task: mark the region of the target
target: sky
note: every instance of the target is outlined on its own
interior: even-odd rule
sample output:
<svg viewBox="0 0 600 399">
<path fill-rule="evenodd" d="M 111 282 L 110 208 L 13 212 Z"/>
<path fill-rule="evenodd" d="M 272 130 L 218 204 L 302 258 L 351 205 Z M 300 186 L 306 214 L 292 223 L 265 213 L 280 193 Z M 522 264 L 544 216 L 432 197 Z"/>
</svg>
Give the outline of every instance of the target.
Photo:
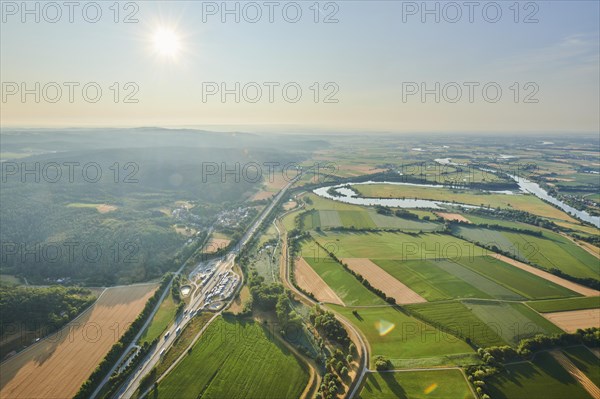
<svg viewBox="0 0 600 399">
<path fill-rule="evenodd" d="M 72 9 L 59 2 L 2 1 L 0 31 L 1 127 L 155 126 L 172 127 L 238 126 L 287 127 L 319 130 L 409 132 L 429 131 L 470 132 L 597 132 L 600 128 L 600 77 L 599 1 L 486 2 L 328 1 L 207 2 L 193 1 L 73 2 Z"/>
</svg>

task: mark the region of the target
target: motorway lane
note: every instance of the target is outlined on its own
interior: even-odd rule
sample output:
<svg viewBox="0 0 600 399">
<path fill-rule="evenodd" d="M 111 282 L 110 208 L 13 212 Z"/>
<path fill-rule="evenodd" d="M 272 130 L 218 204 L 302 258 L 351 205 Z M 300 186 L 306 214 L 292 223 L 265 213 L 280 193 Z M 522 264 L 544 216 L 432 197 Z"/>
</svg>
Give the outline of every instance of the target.
<svg viewBox="0 0 600 399">
<path fill-rule="evenodd" d="M 218 274 L 223 271 L 228 270 L 233 270 L 235 258 L 244 248 L 253 236 L 267 216 L 271 213 L 275 206 L 283 196 L 288 189 L 299 179 L 301 175 L 299 175 L 280 190 L 280 191 L 252 226 L 228 254 L 221 259 L 216 267 L 215 272 L 207 283 L 202 287 L 200 291 L 193 300 L 186 308 L 188 311 L 187 315 L 194 311 L 203 309 L 205 304 L 203 299 L 205 293 L 210 292 L 218 282 Z M 130 398 L 138 388 L 142 378 L 149 373 L 152 369 L 160 360 L 160 353 L 164 348 L 166 352 L 172 346 L 176 338 L 175 329 L 180 326 L 182 331 L 190 320 L 189 316 L 182 319 L 179 319 L 169 327 L 170 334 L 167 338 L 162 340 L 157 346 L 146 358 L 143 364 L 132 374 L 116 396 L 119 398 Z"/>
<path fill-rule="evenodd" d="M 222 272 L 233 269 L 235 255 L 231 254 L 224 259 L 218 262 L 213 277 L 204 285 L 196 296 L 184 310 L 185 315 L 180 315 L 173 324 L 169 326 L 169 336 L 165 339 L 163 338 L 150 354 L 148 354 L 144 363 L 129 379 L 127 383 L 116 396 L 127 398 L 131 397 L 138 388 L 142 378 L 151 371 L 154 366 L 160 361 L 161 357 L 160 353 L 164 348 L 165 352 L 173 345 L 178 335 L 175 332 L 178 327 L 183 330 L 192 319 L 188 316 L 196 310 L 201 310 L 205 307 L 204 294 L 210 292 L 216 285 L 218 281 L 215 277 Z"/>
</svg>

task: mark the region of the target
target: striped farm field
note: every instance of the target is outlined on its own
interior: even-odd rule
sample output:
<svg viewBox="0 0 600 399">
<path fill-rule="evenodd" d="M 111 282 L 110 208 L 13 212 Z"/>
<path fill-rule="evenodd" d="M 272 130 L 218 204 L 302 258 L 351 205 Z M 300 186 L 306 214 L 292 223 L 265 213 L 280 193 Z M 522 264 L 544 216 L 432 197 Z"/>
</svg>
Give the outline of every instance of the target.
<svg viewBox="0 0 600 399">
<path fill-rule="evenodd" d="M 157 390 L 150 393 L 149 398 L 167 398 L 194 399 L 199 397 L 206 398 L 256 398 L 273 399 L 299 397 L 308 383 L 309 375 L 303 364 L 282 344 L 276 339 L 268 328 L 254 321 L 230 317 L 221 316 L 211 324 L 186 357 L 160 382 Z"/>
<path fill-rule="evenodd" d="M 485 324 L 495 329 L 505 342 L 511 345 L 516 345 L 523 339 L 532 337 L 538 334 L 550 335 L 564 332 L 560 328 L 550 322 L 523 304 L 519 303 L 507 303 L 487 301 L 479 301 L 469 300 L 463 302 L 468 309 Z"/>
<path fill-rule="evenodd" d="M 417 260 L 403 261 L 391 259 L 375 259 L 374 262 L 384 270 L 399 281 L 406 285 L 412 290 L 429 301 L 445 300 L 457 298 L 493 298 L 489 293 L 476 286 L 469 283 L 441 267 L 441 264 L 448 261 L 433 261 Z M 517 295 L 501 287 L 499 287 L 513 296 Z M 470 272 L 466 268 L 465 272 Z M 492 281 L 487 283 L 494 284 Z"/>
<path fill-rule="evenodd" d="M 453 302 L 433 303 L 427 304 L 411 305 L 407 307 L 411 312 L 415 312 L 420 317 L 434 325 L 439 325 L 443 326 L 445 330 L 450 332 L 455 335 L 471 339 L 471 341 L 482 347 L 497 346 L 507 345 L 507 342 L 498 334 L 498 330 L 487 325 L 462 303 L 458 301 Z"/>
<path fill-rule="evenodd" d="M 534 274 L 514 266 L 499 259 L 489 256 L 479 256 L 477 257 L 465 257 L 458 260 L 459 264 L 471 270 L 528 299 L 538 299 L 568 297 L 580 295 L 567 288 Z M 496 297 L 499 299 L 519 299 L 517 298 L 504 298 Z"/>
<path fill-rule="evenodd" d="M 521 339 L 528 338 L 538 334 L 546 334 L 561 333 L 562 330 L 532 310 L 519 303 L 507 303 L 485 300 L 464 300 L 459 302 L 435 303 L 408 305 L 409 310 L 416 313 L 425 320 L 435 325 L 443 326 L 447 330 L 461 336 L 469 338 L 480 346 L 517 345 Z"/>
<path fill-rule="evenodd" d="M 73 397 L 80 387 L 124 332 L 130 323 L 134 321 L 156 289 L 158 284 L 142 284 L 138 285 L 115 287 L 106 289 L 93 306 L 56 333 L 37 343 L 0 365 L 0 398 L 36 398 L 45 397 L 62 398 Z"/>
</svg>

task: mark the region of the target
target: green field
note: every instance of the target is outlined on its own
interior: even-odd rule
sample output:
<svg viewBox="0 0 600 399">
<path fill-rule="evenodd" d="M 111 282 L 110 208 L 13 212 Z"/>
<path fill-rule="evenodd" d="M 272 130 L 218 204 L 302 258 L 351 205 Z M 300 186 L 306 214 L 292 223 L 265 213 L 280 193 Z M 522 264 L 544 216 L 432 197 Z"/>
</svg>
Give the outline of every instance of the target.
<svg viewBox="0 0 600 399">
<path fill-rule="evenodd" d="M 538 301 L 528 302 L 527 305 L 528 305 L 537 311 L 543 313 L 565 311 L 600 308 L 600 297 L 582 297 L 552 300 Z"/>
<path fill-rule="evenodd" d="M 432 301 L 459 298 L 493 298 L 488 292 L 478 285 L 473 285 L 458 277 L 443 268 L 441 264 L 451 262 L 445 261 L 421 261 L 417 260 L 409 261 L 401 261 L 389 259 L 375 259 L 373 262 L 427 300 Z M 514 297 L 515 294 L 499 286 Z M 487 279 L 487 283 L 497 285 Z M 470 272 L 467 268 L 464 272 Z M 458 264 L 457 267 L 463 267 Z"/>
<path fill-rule="evenodd" d="M 555 399 L 577 398 L 582 399 L 592 399 L 585 389 L 548 353 L 542 352 L 536 355 L 533 362 L 525 362 L 506 366 L 506 371 L 487 380 L 487 387 L 493 399 L 530 399 L 534 398 Z"/>
<path fill-rule="evenodd" d="M 590 350 L 583 346 L 577 346 L 579 347 L 574 347 L 563 349 L 563 351 L 574 364 L 580 370 L 598 386 L 600 386 L 600 359 L 590 351 Z"/>
<path fill-rule="evenodd" d="M 331 247 L 330 251 L 334 252 L 338 258 L 358 258 L 381 259 L 414 260 L 425 260 L 451 258 L 459 258 L 471 253 L 482 254 L 485 250 L 468 242 L 446 234 L 427 233 L 419 234 L 409 234 L 398 232 L 380 232 L 376 233 L 358 232 L 325 232 L 315 237 L 321 245 Z"/>
<path fill-rule="evenodd" d="M 474 398 L 472 393 L 462 373 L 458 370 L 432 370 L 428 371 L 417 371 L 386 373 L 368 373 L 359 398 L 364 399 L 391 399 L 395 398 L 408 399 L 461 399 Z"/>
<path fill-rule="evenodd" d="M 373 210 L 367 210 L 366 208 L 361 210 L 322 210 L 314 211 L 304 216 L 304 228 L 308 230 L 312 230 L 319 227 L 324 229 L 342 227 L 356 229 L 373 229 L 377 228 L 386 229 L 400 229 L 410 231 L 432 231 L 439 229 L 440 225 L 432 222 L 400 218 L 395 216 L 380 215 Z"/>
<path fill-rule="evenodd" d="M 513 228 L 525 229 L 533 231 L 537 231 L 541 230 L 535 226 L 528 224 L 509 220 L 499 219 L 491 217 L 467 213 L 463 215 L 472 223 L 477 225 L 480 224 L 484 224 L 497 225 L 506 227 Z"/>
<path fill-rule="evenodd" d="M 176 311 L 176 304 L 175 304 L 171 294 L 169 293 L 161 304 L 157 312 L 154 316 L 149 326 L 141 337 L 139 343 L 147 342 L 150 343 L 164 332 L 170 323 L 174 320 Z"/>
<path fill-rule="evenodd" d="M 465 300 L 460 302 L 417 304 L 406 306 L 409 310 L 415 312 L 426 320 L 436 325 L 441 325 L 451 332 L 457 331 L 463 336 L 467 337 L 480 346 L 517 345 L 520 340 L 538 334 L 544 334 L 561 333 L 562 331 L 547 320 L 524 305 L 519 303 L 507 303 L 492 301 Z"/>
<path fill-rule="evenodd" d="M 374 228 L 378 227 L 372 218 L 370 213 L 366 209 L 361 211 L 338 211 L 341 217 L 342 225 L 345 227 L 362 229 L 365 228 Z"/>
<path fill-rule="evenodd" d="M 511 240 L 514 248 L 528 260 L 548 269 L 555 268 L 559 269 L 566 273 L 576 277 L 600 279 L 600 263 L 598 259 L 566 238 L 557 234 L 549 232 L 544 232 L 544 237 L 537 237 L 528 235 L 506 232 L 505 236 Z"/>
<path fill-rule="evenodd" d="M 517 345 L 521 339 L 532 337 L 538 334 L 550 335 L 554 333 L 562 333 L 562 330 L 523 304 L 519 303 L 505 303 L 489 301 L 479 301 L 469 300 L 463 302 L 468 309 L 485 324 L 491 328 L 495 329 L 505 342 L 511 345 Z"/>
<path fill-rule="evenodd" d="M 308 382 L 308 372 L 289 350 L 272 337 L 272 333 L 267 328 L 249 320 L 242 320 L 231 317 L 219 317 L 209 327 L 202 338 L 195 344 L 191 353 L 169 373 L 159 385 L 156 397 L 161 398 L 225 398 L 286 398 L 299 397 Z M 155 397 L 152 392 L 149 397 Z"/>
<path fill-rule="evenodd" d="M 381 298 L 375 295 L 365 287 L 352 275 L 347 271 L 338 263 L 329 257 L 326 256 L 317 258 L 307 257 L 304 258 L 308 263 L 334 291 L 346 305 L 384 305 L 385 303 Z"/>
<path fill-rule="evenodd" d="M 526 298 L 533 299 L 558 298 L 579 295 L 566 288 L 499 260 L 489 256 L 478 256 L 474 257 L 465 257 L 458 260 L 461 265 L 473 271 Z M 506 297 L 504 298 L 496 297 L 500 299 L 519 299 Z"/>
<path fill-rule="evenodd" d="M 8 285 L 18 285 L 22 284 L 22 282 L 20 278 L 13 275 L 5 274 L 0 274 L 0 283 Z"/>
<path fill-rule="evenodd" d="M 526 234 L 467 226 L 456 226 L 453 231 L 468 240 L 488 245 L 494 245 L 522 261 L 531 262 L 547 269 L 555 268 L 576 277 L 600 279 L 600 263 L 597 258 L 561 235 L 547 231 L 543 232 L 543 238 Z"/>
<path fill-rule="evenodd" d="M 320 227 L 327 228 L 334 227 L 338 227 L 342 225 L 341 219 L 338 211 L 332 210 L 318 210 L 319 220 L 318 226 L 316 222 L 313 218 L 313 228 Z M 353 211 L 348 211 L 351 212 Z"/>
<path fill-rule="evenodd" d="M 391 228 L 412 231 L 433 231 L 439 229 L 441 225 L 437 223 L 422 220 L 412 219 L 406 219 L 394 216 L 381 215 L 372 209 L 369 214 L 373 222 L 380 228 Z M 436 216 L 434 214 L 431 218 L 435 220 Z M 415 211 L 411 210 L 411 212 L 416 213 Z"/>
<path fill-rule="evenodd" d="M 416 304 L 406 306 L 410 311 L 415 312 L 421 317 L 435 325 L 439 324 L 449 331 L 461 336 L 470 338 L 473 342 L 482 347 L 507 345 L 506 341 L 499 335 L 497 329 L 492 328 L 485 323 L 471 312 L 465 305 L 458 301 L 455 302 L 429 304 Z"/>
<path fill-rule="evenodd" d="M 446 355 L 473 353 L 473 349 L 462 340 L 439 330 L 412 317 L 392 307 L 354 308 L 358 313 L 358 317 L 352 313 L 353 308 L 331 305 L 329 306 L 343 315 L 361 330 L 368 340 L 371 348 L 371 359 L 373 363 L 376 356 L 383 355 L 390 359 L 394 364 L 398 364 L 407 359 L 415 359 L 430 358 L 431 362 L 435 362 L 439 365 L 437 358 Z"/>
</svg>

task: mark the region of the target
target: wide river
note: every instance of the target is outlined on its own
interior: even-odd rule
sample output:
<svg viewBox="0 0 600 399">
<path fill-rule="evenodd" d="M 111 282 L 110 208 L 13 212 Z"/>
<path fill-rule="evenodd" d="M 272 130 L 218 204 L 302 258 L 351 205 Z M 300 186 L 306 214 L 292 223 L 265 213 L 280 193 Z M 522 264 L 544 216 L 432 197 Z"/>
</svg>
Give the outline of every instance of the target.
<svg viewBox="0 0 600 399">
<path fill-rule="evenodd" d="M 380 198 L 375 198 L 357 197 L 354 191 L 344 187 L 349 184 L 356 185 L 381 184 L 438 188 L 447 187 L 442 185 L 393 182 L 380 182 L 366 181 L 368 182 L 346 183 L 318 188 L 312 191 L 316 194 L 322 197 L 350 204 L 368 206 L 379 205 L 389 207 L 443 209 L 450 205 L 461 206 L 467 208 L 477 208 L 477 206 L 459 203 L 434 200 L 414 199 Z M 522 192 L 530 193 L 558 207 L 567 213 L 596 226 L 600 228 L 600 217 L 591 215 L 585 211 L 580 211 L 549 195 L 547 192 L 536 183 L 520 177 L 508 175 L 516 181 Z M 520 195 L 509 191 L 490 191 L 490 193 L 510 195 Z M 336 188 L 336 192 L 341 196 L 333 196 L 327 192 L 332 188 Z"/>
</svg>

